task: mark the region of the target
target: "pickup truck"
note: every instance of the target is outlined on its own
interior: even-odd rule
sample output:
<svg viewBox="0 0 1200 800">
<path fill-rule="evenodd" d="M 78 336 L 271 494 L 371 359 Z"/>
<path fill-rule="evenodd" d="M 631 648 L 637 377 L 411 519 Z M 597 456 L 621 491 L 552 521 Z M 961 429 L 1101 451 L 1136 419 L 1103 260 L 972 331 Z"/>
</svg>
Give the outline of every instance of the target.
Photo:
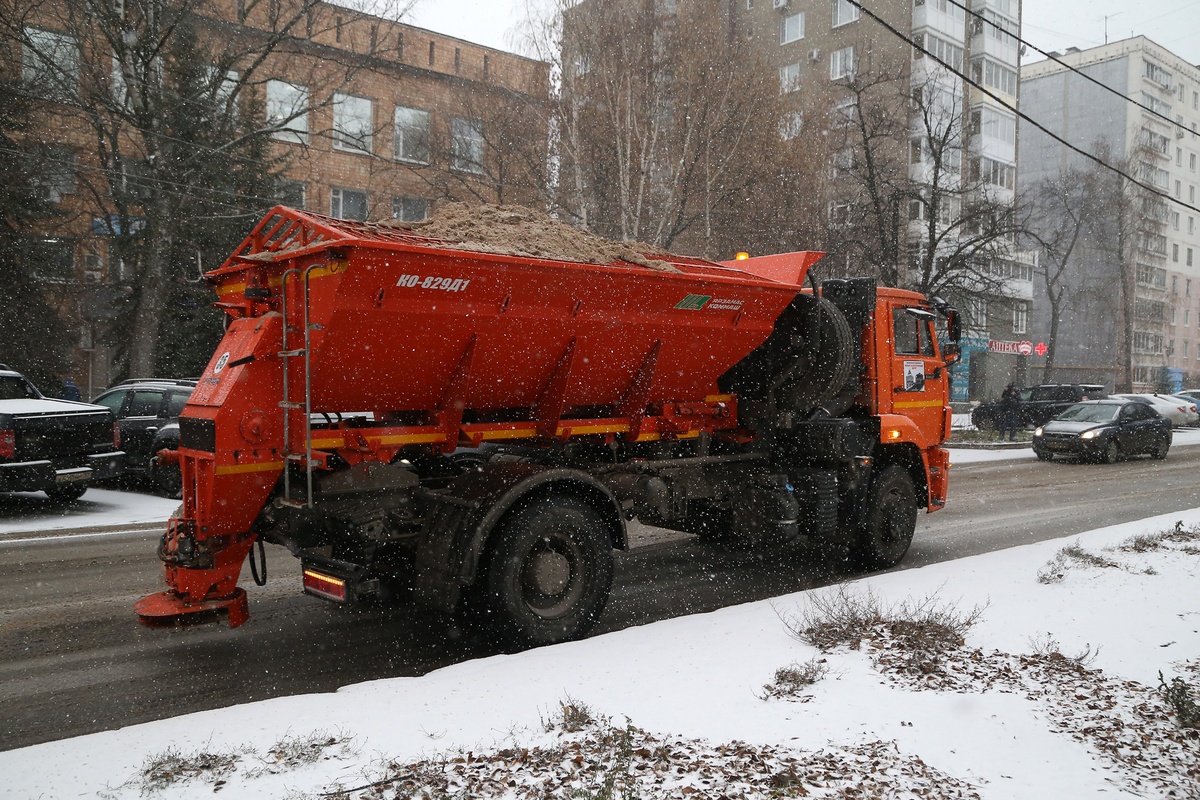
<svg viewBox="0 0 1200 800">
<path fill-rule="evenodd" d="M 0 365 L 0 492 L 27 491 L 43 491 L 53 500 L 64 502 L 76 500 L 84 494 L 92 481 L 119 475 L 124 468 L 124 454 L 119 448 L 119 435 L 112 412 L 103 406 L 46 398 L 21 374 Z"/>
</svg>

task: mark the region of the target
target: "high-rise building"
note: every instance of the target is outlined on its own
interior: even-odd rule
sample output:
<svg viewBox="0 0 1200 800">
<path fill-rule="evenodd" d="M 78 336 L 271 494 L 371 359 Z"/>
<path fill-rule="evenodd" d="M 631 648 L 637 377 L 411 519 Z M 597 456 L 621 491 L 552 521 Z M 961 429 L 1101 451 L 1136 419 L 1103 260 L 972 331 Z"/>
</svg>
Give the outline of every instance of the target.
<svg viewBox="0 0 1200 800">
<path fill-rule="evenodd" d="M 802 148 L 823 140 L 833 143 L 831 178 L 826 187 L 831 259 L 854 258 L 839 251 L 841 231 L 856 215 L 861 229 L 895 228 L 895 247 L 877 246 L 873 257 L 896 261 L 896 281 L 937 291 L 951 272 L 959 272 L 947 288 L 965 308 L 964 357 L 953 373 L 952 398 L 957 401 L 997 395 L 1008 381 L 1025 381 L 1035 254 L 1018 251 L 1012 218 L 1017 182 L 1017 114 L 1021 0 L 882 0 L 864 8 L 845 0 L 728 0 L 733 35 L 748 38 L 765 67 L 778 70 L 784 117 L 780 130 Z M 874 163 L 908 165 L 900 180 L 882 173 L 867 175 L 863 163 L 866 136 L 872 137 Z M 887 183 L 898 209 L 869 209 L 882 183 Z M 823 118 L 829 130 L 805 129 L 805 115 Z M 873 131 L 855 131 L 860 120 Z"/>
<path fill-rule="evenodd" d="M 1110 386 L 1131 384 L 1136 391 L 1192 387 L 1200 383 L 1200 234 L 1197 230 L 1197 187 L 1200 183 L 1200 69 L 1141 35 L 1086 50 L 1071 49 L 1050 59 L 1025 66 L 1021 71 L 1022 109 L 1073 145 L 1104 158 L 1137 182 L 1123 179 L 1037 130 L 1023 131 L 1020 151 L 1023 191 L 1034 191 L 1040 181 L 1068 174 L 1070 169 L 1097 175 L 1092 202 L 1107 203 L 1104 224 L 1087 230 L 1072 258 L 1059 322 L 1053 379 L 1107 381 Z M 1050 304 L 1038 302 L 1035 323 L 1041 330 L 1049 329 Z"/>
</svg>

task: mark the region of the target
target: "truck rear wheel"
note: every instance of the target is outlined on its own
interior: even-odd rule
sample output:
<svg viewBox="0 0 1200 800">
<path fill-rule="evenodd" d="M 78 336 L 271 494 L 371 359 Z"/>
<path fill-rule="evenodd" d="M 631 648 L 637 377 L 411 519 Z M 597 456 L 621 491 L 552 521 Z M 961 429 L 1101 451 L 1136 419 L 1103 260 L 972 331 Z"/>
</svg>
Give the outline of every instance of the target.
<svg viewBox="0 0 1200 800">
<path fill-rule="evenodd" d="M 549 496 L 534 502 L 511 517 L 497 533 L 491 545 L 481 581 L 483 613 L 505 636 L 523 644 L 542 645 L 582 638 L 594 625 L 606 604 L 613 577 L 613 553 L 599 512 L 579 499 L 563 496 Z"/>
<path fill-rule="evenodd" d="M 906 469 L 893 465 L 885 468 L 872 482 L 867 500 L 868 510 L 855 538 L 852 555 L 855 566 L 865 570 L 876 570 L 889 568 L 899 563 L 911 545 L 916 526 L 917 506 L 913 482 Z"/>
</svg>

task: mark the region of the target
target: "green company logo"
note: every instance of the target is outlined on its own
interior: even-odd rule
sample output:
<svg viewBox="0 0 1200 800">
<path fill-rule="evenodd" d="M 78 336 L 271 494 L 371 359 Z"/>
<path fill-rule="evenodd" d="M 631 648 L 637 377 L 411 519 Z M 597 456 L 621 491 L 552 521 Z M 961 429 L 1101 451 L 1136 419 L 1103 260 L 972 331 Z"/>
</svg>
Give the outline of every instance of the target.
<svg viewBox="0 0 1200 800">
<path fill-rule="evenodd" d="M 677 309 L 690 310 L 702 310 L 709 302 L 713 298 L 709 295 L 689 294 L 674 306 Z"/>
</svg>

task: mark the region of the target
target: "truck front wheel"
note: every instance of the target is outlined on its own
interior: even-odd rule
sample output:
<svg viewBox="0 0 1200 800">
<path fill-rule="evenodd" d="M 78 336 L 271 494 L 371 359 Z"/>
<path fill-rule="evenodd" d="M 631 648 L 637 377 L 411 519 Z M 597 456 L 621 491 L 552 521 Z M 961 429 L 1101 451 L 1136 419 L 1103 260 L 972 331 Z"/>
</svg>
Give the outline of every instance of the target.
<svg viewBox="0 0 1200 800">
<path fill-rule="evenodd" d="M 867 512 L 854 541 L 853 558 L 856 567 L 867 570 L 876 570 L 889 568 L 899 563 L 911 545 L 916 526 L 917 506 L 913 482 L 906 469 L 893 465 L 885 468 L 872 483 L 869 492 Z"/>
<path fill-rule="evenodd" d="M 542 645 L 582 638 L 591 630 L 606 604 L 613 577 L 613 557 L 603 522 L 597 511 L 581 500 L 565 496 L 549 496 L 536 501 L 509 518 L 492 540 L 481 581 L 483 608 L 487 620 L 510 638 L 521 644 Z"/>
</svg>

